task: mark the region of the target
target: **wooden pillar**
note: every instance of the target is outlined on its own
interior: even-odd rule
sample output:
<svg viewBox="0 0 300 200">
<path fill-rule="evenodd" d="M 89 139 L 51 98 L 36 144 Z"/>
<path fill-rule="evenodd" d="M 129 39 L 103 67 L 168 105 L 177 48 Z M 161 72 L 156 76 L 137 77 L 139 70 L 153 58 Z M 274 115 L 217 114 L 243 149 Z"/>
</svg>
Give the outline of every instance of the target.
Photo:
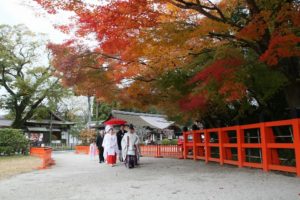
<svg viewBox="0 0 300 200">
<path fill-rule="evenodd" d="M 208 131 L 206 130 L 204 130 L 204 134 L 205 138 L 204 140 L 205 144 L 204 143 L 205 147 L 205 162 L 208 163 L 210 154 L 210 147 L 208 146 L 209 144 L 209 140 L 210 140 Z"/>
<path fill-rule="evenodd" d="M 262 157 L 263 171 L 267 172 L 268 170 L 269 172 L 269 167 L 268 167 L 270 163 L 270 153 L 267 147 L 267 143 L 269 142 L 269 135 L 270 133 L 268 129 L 270 129 L 265 126 L 265 123 L 260 123 L 260 133 L 261 139 L 262 153 Z"/>
<path fill-rule="evenodd" d="M 225 150 L 223 146 L 224 142 L 224 133 L 221 128 L 218 128 L 218 132 L 219 144 L 219 152 L 220 160 L 220 164 L 223 165 L 224 163 Z"/>
<path fill-rule="evenodd" d="M 242 145 L 244 142 L 244 130 L 239 126 L 237 126 L 237 138 L 238 160 L 238 167 L 242 167 L 243 166 L 244 158 L 245 154 L 244 156 L 244 151 L 242 147 Z"/>
<path fill-rule="evenodd" d="M 187 157 L 187 146 L 186 145 L 188 141 L 187 138 L 187 132 L 184 132 L 183 135 L 184 139 L 183 144 L 183 158 L 186 159 Z"/>
<path fill-rule="evenodd" d="M 197 134 L 195 130 L 192 131 L 193 139 L 193 160 L 196 160 L 197 154 L 197 136 L 196 138 Z"/>
<path fill-rule="evenodd" d="M 274 149 L 276 148 L 272 149 L 267 149 L 267 151 L 269 158 L 269 164 L 280 165 L 280 161 L 278 153 L 278 149 Z M 267 143 L 276 143 L 275 137 L 273 131 L 274 130 L 270 127 L 269 127 L 266 129 L 267 133 Z"/>
</svg>

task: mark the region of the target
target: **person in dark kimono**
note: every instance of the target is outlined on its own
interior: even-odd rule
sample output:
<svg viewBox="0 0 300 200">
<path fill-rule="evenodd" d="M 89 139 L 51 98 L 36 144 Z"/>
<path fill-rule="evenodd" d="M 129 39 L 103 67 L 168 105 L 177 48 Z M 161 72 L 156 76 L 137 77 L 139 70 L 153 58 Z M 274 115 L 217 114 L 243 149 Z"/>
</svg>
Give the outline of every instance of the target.
<svg viewBox="0 0 300 200">
<path fill-rule="evenodd" d="M 98 149 L 99 155 L 99 163 L 100 163 L 104 162 L 104 158 L 103 154 L 104 150 L 103 145 L 102 147 L 104 136 L 104 132 L 102 129 L 96 139 L 96 144 Z"/>
<path fill-rule="evenodd" d="M 117 140 L 119 152 L 119 161 L 122 162 L 123 162 L 122 150 L 122 146 L 121 143 L 122 139 L 127 131 L 125 129 L 125 125 L 121 125 L 120 128 L 120 129 L 117 133 Z"/>
</svg>

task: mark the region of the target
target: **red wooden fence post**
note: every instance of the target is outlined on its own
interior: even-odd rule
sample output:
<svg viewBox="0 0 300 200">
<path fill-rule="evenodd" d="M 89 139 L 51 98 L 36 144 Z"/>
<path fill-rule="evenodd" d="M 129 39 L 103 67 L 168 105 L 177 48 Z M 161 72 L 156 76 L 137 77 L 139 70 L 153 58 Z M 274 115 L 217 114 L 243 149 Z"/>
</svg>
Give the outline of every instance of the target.
<svg viewBox="0 0 300 200">
<path fill-rule="evenodd" d="M 237 141 L 238 157 L 238 167 L 242 167 L 243 165 L 244 160 L 244 156 L 243 152 L 244 152 L 242 148 L 242 144 L 244 143 L 244 130 L 242 130 L 240 126 L 237 126 Z"/>
<path fill-rule="evenodd" d="M 187 145 L 186 145 L 188 141 L 187 140 L 187 132 L 184 132 L 183 135 L 184 139 L 183 144 L 183 158 L 186 159 L 187 157 Z"/>
<path fill-rule="evenodd" d="M 278 150 L 274 148 L 275 149 L 267 149 L 268 155 L 269 156 L 268 160 L 269 164 L 281 165 L 280 164 L 280 159 L 278 154 Z M 270 128 L 265 129 L 267 130 L 267 143 L 276 143 L 276 137 L 274 136 L 272 128 L 268 127 Z"/>
<path fill-rule="evenodd" d="M 224 141 L 223 140 L 223 132 L 222 128 L 219 128 L 218 130 L 219 146 L 219 150 L 220 164 L 223 165 L 224 163 L 224 154 L 225 156 L 223 145 Z"/>
<path fill-rule="evenodd" d="M 184 158 L 183 151 L 183 144 L 179 145 L 177 145 L 177 153 L 179 154 L 178 157 L 179 159 L 183 159 Z"/>
<path fill-rule="evenodd" d="M 268 167 L 270 163 L 269 157 L 270 157 L 269 151 L 267 145 L 267 144 L 269 141 L 269 136 L 270 132 L 266 129 L 268 129 L 265 125 L 265 123 L 260 123 L 260 129 L 262 152 L 262 157 L 263 171 L 267 172 L 268 170 L 269 172 L 269 167 Z"/>
<path fill-rule="evenodd" d="M 196 155 L 197 157 L 196 152 L 196 145 L 197 141 L 196 136 L 196 131 L 194 130 L 192 130 L 193 142 L 193 160 L 196 160 Z"/>
<path fill-rule="evenodd" d="M 156 152 L 156 158 L 162 158 L 161 152 L 161 148 L 160 145 L 156 145 L 157 147 L 157 152 L 156 150 L 157 154 Z"/>
<path fill-rule="evenodd" d="M 207 145 L 209 145 L 209 141 L 210 137 L 209 139 L 209 134 L 207 130 L 204 130 L 204 134 L 205 138 L 204 143 L 205 141 L 204 147 L 205 145 L 205 162 L 208 163 L 209 159 L 210 152 L 209 148 L 211 148 Z"/>
<path fill-rule="evenodd" d="M 293 122 L 293 131 L 295 152 L 296 168 L 296 173 L 299 178 L 300 176 L 300 120 L 298 119 L 294 119 Z"/>
</svg>

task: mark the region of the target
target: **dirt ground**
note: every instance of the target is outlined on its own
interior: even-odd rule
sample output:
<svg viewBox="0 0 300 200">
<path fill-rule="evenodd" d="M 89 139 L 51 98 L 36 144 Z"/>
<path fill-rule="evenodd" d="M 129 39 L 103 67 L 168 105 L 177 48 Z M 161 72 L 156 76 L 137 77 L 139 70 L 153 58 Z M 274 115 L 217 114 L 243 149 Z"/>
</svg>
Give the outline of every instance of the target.
<svg viewBox="0 0 300 200">
<path fill-rule="evenodd" d="M 22 173 L 29 172 L 34 170 L 41 165 L 41 159 L 31 156 L 12 156 L 8 157 L 0 157 L 0 180 L 3 179 Z"/>
<path fill-rule="evenodd" d="M 266 200 L 300 200 L 300 178 L 290 177 L 272 172 L 268 174 L 256 169 L 238 168 L 231 166 L 220 166 L 217 164 L 206 164 L 200 161 L 153 158 L 141 158 L 141 167 L 134 169 L 128 169 L 120 164 L 114 167 L 103 164 L 99 164 L 96 160 L 92 160 L 86 155 L 77 155 L 71 152 L 62 152 L 53 154 L 57 164 L 50 169 L 36 171 L 12 177 L 8 179 L 0 180 L 0 200 L 15 200 L 19 199 L 28 200 L 118 200 L 163 200 L 172 199 L 195 200 L 211 200 L 215 199 L 230 200 L 245 200 L 249 199 Z"/>
</svg>

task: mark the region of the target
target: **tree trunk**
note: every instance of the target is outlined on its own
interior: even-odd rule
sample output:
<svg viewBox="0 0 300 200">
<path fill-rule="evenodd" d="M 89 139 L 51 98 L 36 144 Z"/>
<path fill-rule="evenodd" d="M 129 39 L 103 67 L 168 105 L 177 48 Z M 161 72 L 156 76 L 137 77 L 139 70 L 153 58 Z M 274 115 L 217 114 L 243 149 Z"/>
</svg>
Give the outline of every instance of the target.
<svg viewBox="0 0 300 200">
<path fill-rule="evenodd" d="M 24 126 L 24 124 L 23 120 L 15 119 L 12 124 L 11 127 L 15 129 L 22 129 Z"/>
<path fill-rule="evenodd" d="M 18 110 L 17 109 L 19 108 L 16 108 L 15 112 L 16 114 L 15 118 L 11 126 L 11 127 L 16 129 L 20 129 L 24 127 L 24 123 L 25 123 L 23 119 L 22 118 L 21 112 Z"/>
</svg>

